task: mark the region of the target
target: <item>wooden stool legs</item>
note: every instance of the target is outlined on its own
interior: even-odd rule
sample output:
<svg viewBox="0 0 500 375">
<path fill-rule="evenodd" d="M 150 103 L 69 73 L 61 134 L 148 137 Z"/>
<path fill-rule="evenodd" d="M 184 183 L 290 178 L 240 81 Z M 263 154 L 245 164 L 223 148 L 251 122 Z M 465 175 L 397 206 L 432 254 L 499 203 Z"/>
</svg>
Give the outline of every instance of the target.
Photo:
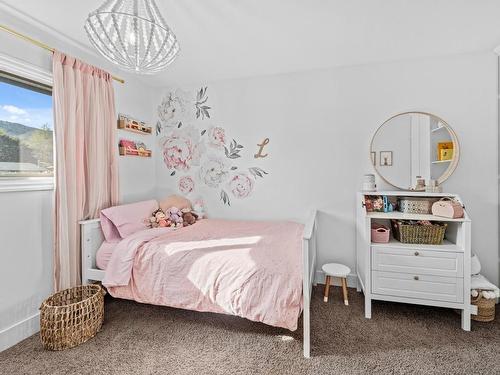
<svg viewBox="0 0 500 375">
<path fill-rule="evenodd" d="M 342 278 L 341 280 L 342 284 L 343 294 L 344 299 L 344 303 L 346 306 L 349 305 L 348 300 L 347 285 L 346 278 Z"/>
<path fill-rule="evenodd" d="M 328 276 L 327 274 L 325 283 L 324 298 L 324 302 L 328 302 L 329 289 L 330 287 L 331 276 Z"/>
<path fill-rule="evenodd" d="M 344 302 L 345 305 L 349 305 L 348 299 L 347 284 L 347 279 L 342 277 L 341 280 Z M 331 280 L 331 276 L 327 275 L 326 278 L 325 282 L 324 297 L 324 302 L 328 302 L 329 292 Z"/>
</svg>

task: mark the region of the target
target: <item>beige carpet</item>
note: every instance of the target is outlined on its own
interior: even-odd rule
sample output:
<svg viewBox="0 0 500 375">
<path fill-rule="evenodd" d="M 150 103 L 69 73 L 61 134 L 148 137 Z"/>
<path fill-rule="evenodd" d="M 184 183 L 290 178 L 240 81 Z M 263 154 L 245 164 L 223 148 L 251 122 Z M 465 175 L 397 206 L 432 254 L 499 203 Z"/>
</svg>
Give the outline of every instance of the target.
<svg viewBox="0 0 500 375">
<path fill-rule="evenodd" d="M 363 296 L 350 289 L 350 307 L 342 304 L 339 288 L 335 288 L 329 304 L 322 303 L 321 290 L 318 286 L 314 292 L 312 307 L 312 338 L 313 358 L 306 360 L 302 356 L 301 330 L 293 333 L 230 316 L 194 312 L 135 303 L 130 301 L 106 299 L 106 319 L 102 330 L 96 337 L 76 348 L 60 352 L 51 352 L 42 350 L 37 334 L 0 354 L 0 374 L 292 374 L 359 374 L 363 373 L 398 374 L 500 374 L 500 318 L 492 323 L 473 323 L 472 333 L 465 333 L 460 328 L 460 316 L 451 310 L 389 303 L 374 303 L 372 321 L 363 318 Z"/>
</svg>

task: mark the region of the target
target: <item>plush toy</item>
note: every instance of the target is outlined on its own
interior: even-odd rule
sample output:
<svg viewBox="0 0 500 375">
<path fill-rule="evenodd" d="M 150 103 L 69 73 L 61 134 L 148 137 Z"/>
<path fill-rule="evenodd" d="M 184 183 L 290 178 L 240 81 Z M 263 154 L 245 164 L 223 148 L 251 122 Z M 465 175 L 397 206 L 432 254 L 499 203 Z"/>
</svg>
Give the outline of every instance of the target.
<svg viewBox="0 0 500 375">
<path fill-rule="evenodd" d="M 198 217 L 196 214 L 191 211 L 191 209 L 187 208 L 185 208 L 181 210 L 183 221 L 183 226 L 188 226 L 193 224 L 197 221 Z"/>
<path fill-rule="evenodd" d="M 171 222 L 170 226 L 173 227 L 179 227 L 183 226 L 183 219 L 181 210 L 180 210 L 176 207 L 170 207 L 165 212 L 169 221 Z"/>
<path fill-rule="evenodd" d="M 163 227 L 167 227 L 171 225 L 170 221 L 165 214 L 162 209 L 157 209 L 159 210 L 154 211 L 149 219 L 146 220 L 146 225 L 151 228 Z"/>
</svg>

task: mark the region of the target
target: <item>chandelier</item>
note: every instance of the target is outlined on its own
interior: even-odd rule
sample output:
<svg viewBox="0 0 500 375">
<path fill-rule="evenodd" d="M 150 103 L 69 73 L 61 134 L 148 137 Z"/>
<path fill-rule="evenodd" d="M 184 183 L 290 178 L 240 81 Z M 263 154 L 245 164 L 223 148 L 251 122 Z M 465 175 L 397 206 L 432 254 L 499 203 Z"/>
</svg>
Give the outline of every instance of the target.
<svg viewBox="0 0 500 375">
<path fill-rule="evenodd" d="M 106 59 L 126 70 L 144 74 L 153 74 L 166 68 L 178 55 L 180 48 L 175 36 L 162 17 L 154 0 L 106 0 L 102 6 L 89 14 L 84 27 L 91 43 Z"/>
</svg>

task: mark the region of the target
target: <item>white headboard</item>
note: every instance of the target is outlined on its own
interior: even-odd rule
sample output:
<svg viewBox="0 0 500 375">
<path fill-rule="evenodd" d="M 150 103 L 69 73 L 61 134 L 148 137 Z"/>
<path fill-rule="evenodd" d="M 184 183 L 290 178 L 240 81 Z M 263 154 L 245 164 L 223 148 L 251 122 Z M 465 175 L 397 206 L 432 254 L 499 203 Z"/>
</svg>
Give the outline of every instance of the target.
<svg viewBox="0 0 500 375">
<path fill-rule="evenodd" d="M 96 263 L 96 253 L 104 240 L 104 236 L 100 224 L 100 219 L 95 219 L 91 220 L 79 221 L 81 232 L 81 245 L 82 267 L 82 284 L 87 284 L 92 281 L 102 281 L 104 275 L 104 271 L 97 268 Z"/>
</svg>

